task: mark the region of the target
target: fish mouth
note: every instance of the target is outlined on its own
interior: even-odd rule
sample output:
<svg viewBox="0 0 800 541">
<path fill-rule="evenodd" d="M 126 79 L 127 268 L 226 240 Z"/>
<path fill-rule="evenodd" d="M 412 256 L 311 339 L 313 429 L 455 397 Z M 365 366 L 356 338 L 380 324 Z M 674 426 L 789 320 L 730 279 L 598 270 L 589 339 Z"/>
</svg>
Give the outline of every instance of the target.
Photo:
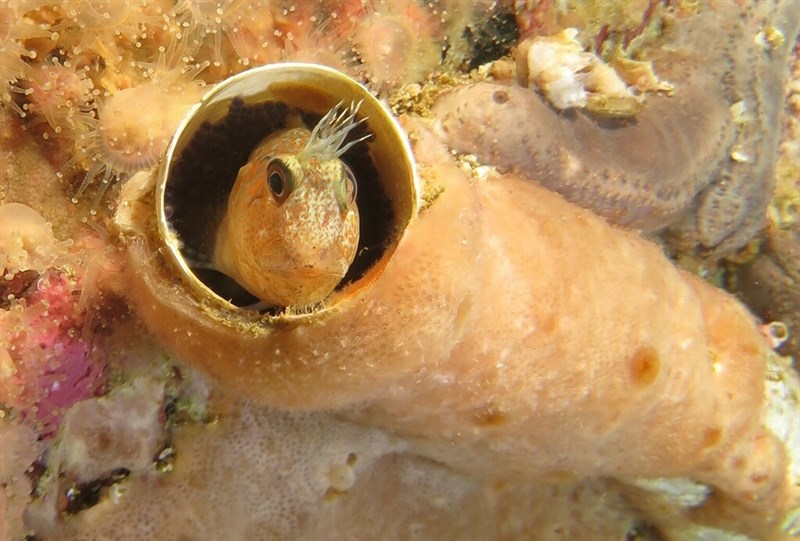
<svg viewBox="0 0 800 541">
<path fill-rule="evenodd" d="M 341 279 L 347 271 L 346 266 L 345 269 L 329 267 L 301 266 L 281 266 L 273 269 L 275 273 L 289 279 L 318 279 L 323 278 L 332 279 L 336 278 Z"/>
</svg>

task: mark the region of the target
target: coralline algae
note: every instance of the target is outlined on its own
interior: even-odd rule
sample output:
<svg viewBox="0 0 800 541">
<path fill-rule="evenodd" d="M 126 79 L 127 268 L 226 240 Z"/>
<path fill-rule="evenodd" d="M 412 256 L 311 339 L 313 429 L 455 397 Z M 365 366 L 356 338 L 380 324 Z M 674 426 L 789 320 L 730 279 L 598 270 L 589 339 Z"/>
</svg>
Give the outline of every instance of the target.
<svg viewBox="0 0 800 541">
<path fill-rule="evenodd" d="M 92 334 L 84 329 L 84 316 L 78 308 L 77 286 L 64 272 L 50 271 L 33 282 L 34 291 L 24 296 L 23 300 L 0 315 L 0 344 L 5 360 L 0 377 L 0 401 L 13 408 L 38 429 L 41 436 L 47 438 L 52 437 L 60 426 L 63 413 L 75 403 L 99 393 L 105 383 L 105 364 L 104 353 L 92 343 Z"/>
</svg>

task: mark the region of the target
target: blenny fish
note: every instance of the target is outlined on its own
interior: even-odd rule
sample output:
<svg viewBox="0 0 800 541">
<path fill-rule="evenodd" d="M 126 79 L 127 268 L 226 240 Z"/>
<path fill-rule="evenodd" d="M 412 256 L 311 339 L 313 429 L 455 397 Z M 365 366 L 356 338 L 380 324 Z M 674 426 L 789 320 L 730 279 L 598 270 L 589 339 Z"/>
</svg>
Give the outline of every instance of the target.
<svg viewBox="0 0 800 541">
<path fill-rule="evenodd" d="M 261 301 L 261 306 L 306 306 L 319 302 L 329 295 L 341 281 L 355 257 L 359 239 L 359 214 L 356 202 L 356 179 L 351 169 L 340 158 L 352 146 L 368 138 L 369 134 L 345 143 L 347 136 L 366 119 L 356 119 L 361 102 L 345 107 L 341 102 L 325 114 L 312 130 L 299 126 L 272 133 L 256 146 L 245 165 L 241 167 L 229 197 L 226 213 L 217 232 L 212 262 L 213 268 L 228 275 Z"/>
</svg>

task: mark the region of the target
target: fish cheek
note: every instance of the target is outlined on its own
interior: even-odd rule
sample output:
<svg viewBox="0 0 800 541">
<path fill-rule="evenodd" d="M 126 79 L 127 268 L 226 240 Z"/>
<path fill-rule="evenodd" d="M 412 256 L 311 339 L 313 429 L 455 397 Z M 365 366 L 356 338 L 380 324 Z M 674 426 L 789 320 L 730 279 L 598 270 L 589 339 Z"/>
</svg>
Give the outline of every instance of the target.
<svg viewBox="0 0 800 541">
<path fill-rule="evenodd" d="M 360 217 L 356 206 L 346 213 L 343 219 L 341 241 L 341 257 L 346 263 L 346 267 L 349 267 L 355 257 L 358 245 L 360 233 Z"/>
<path fill-rule="evenodd" d="M 270 272 L 271 268 L 279 265 L 286 260 L 287 254 L 284 240 L 281 231 L 281 211 L 273 206 L 268 198 L 262 197 L 249 208 L 246 229 L 243 238 L 253 263 L 253 267 L 259 269 L 262 274 Z"/>
</svg>

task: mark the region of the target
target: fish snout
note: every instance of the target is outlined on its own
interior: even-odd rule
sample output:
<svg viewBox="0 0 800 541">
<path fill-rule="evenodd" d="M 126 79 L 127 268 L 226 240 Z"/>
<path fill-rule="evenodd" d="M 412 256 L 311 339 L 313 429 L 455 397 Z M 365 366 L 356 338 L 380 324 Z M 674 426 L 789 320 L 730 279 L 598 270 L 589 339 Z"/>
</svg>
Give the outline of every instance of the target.
<svg viewBox="0 0 800 541">
<path fill-rule="evenodd" d="M 342 214 L 332 200 L 329 205 L 320 205 L 315 208 L 307 208 L 300 220 L 287 222 L 283 238 L 287 252 L 291 255 L 288 262 L 300 276 L 318 276 L 329 275 L 344 276 L 354 256 L 354 245 L 358 238 L 357 216 L 353 219 L 352 212 Z"/>
</svg>

